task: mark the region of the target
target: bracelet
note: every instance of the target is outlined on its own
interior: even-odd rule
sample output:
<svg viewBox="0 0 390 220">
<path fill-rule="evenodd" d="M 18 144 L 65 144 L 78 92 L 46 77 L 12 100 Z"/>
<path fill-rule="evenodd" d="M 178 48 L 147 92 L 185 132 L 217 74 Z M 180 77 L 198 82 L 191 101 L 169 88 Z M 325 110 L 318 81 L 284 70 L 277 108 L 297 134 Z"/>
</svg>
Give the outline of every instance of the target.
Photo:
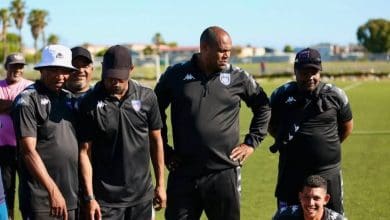
<svg viewBox="0 0 390 220">
<path fill-rule="evenodd" d="M 85 203 L 86 202 L 91 202 L 89 201 L 95 200 L 95 196 L 93 195 L 85 195 L 84 198 Z"/>
</svg>

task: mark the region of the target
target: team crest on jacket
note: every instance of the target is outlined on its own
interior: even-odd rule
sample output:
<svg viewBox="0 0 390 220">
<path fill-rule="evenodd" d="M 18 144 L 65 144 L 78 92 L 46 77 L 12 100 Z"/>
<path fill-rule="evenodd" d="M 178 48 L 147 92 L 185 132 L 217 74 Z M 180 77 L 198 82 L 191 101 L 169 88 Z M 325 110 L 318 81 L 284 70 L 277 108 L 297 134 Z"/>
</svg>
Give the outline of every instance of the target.
<svg viewBox="0 0 390 220">
<path fill-rule="evenodd" d="M 220 82 L 225 85 L 226 85 L 226 86 L 230 84 L 231 80 L 231 75 L 227 73 L 221 73 L 220 76 Z"/>
<path fill-rule="evenodd" d="M 131 103 L 133 108 L 137 113 L 141 108 L 141 101 L 139 100 L 132 100 Z"/>
</svg>

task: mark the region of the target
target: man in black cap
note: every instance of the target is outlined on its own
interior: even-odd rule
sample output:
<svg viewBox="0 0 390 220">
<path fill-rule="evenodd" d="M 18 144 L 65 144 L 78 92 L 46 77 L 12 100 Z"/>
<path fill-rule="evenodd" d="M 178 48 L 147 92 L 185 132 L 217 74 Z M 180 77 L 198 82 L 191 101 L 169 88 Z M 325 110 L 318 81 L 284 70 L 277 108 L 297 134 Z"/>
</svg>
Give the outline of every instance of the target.
<svg viewBox="0 0 390 220">
<path fill-rule="evenodd" d="M 72 54 L 70 49 L 61 45 L 49 45 L 43 49 L 41 61 L 34 68 L 40 71 L 41 75 L 40 79 L 20 93 L 13 104 L 12 114 L 16 136 L 18 141 L 20 162 L 19 183 L 19 201 L 23 219 L 76 219 L 78 192 L 78 145 L 76 136 L 75 125 L 77 117 L 72 103 L 73 97 L 69 91 L 63 89 L 65 82 L 69 77 L 70 73 L 77 70 L 71 63 Z"/>
<path fill-rule="evenodd" d="M 290 205 L 299 204 L 298 194 L 306 177 L 311 175 L 318 174 L 328 180 L 328 191 L 331 196 L 328 207 L 343 214 L 343 200 L 341 166 L 341 142 L 345 140 L 352 131 L 353 126 L 352 113 L 346 94 L 343 90 L 331 84 L 321 82 L 320 75 L 322 68 L 321 57 L 318 51 L 307 47 L 296 55 L 294 69 L 296 81 L 287 83 L 275 90 L 271 96 L 272 115 L 268 132 L 275 138 L 275 144 L 269 148 L 274 153 L 279 152 L 279 165 L 278 180 L 275 194 L 277 198 L 279 209 Z"/>
<path fill-rule="evenodd" d="M 90 89 L 90 82 L 92 78 L 94 69 L 92 56 L 88 50 L 82 47 L 77 46 L 71 49 L 72 53 L 72 65 L 78 69 L 78 71 L 74 71 L 70 76 L 66 83 L 65 88 L 72 92 L 76 98 L 78 98 L 86 94 Z"/>
<path fill-rule="evenodd" d="M 164 169 L 163 148 L 160 130 L 162 126 L 156 97 L 153 90 L 142 86 L 137 82 L 128 79 L 133 68 L 130 52 L 126 47 L 116 45 L 108 49 L 103 58 L 102 81 L 98 82 L 92 91 L 85 95 L 80 104 L 80 158 L 81 172 L 84 180 L 85 192 L 84 198 L 88 208 L 87 212 L 91 218 L 116 219 L 152 219 L 153 202 L 157 210 L 165 206 L 166 196 L 164 182 Z M 150 170 L 150 160 L 152 161 L 157 186 L 153 189 Z"/>
<path fill-rule="evenodd" d="M 161 77 L 155 89 L 157 95 L 164 124 L 163 135 L 167 166 L 170 171 L 168 179 L 167 195 L 168 195 L 167 207 L 165 215 L 166 219 L 199 219 L 204 210 L 209 219 L 240 220 L 240 197 L 241 183 L 240 168 L 243 163 L 266 136 L 270 113 L 269 102 L 266 94 L 254 79 L 245 71 L 229 63 L 232 46 L 231 36 L 222 27 L 212 26 L 204 30 L 200 38 L 200 53 L 194 54 L 190 61 L 170 67 Z M 239 112 L 242 100 L 252 110 L 253 115 L 248 134 L 245 135 L 244 140 L 240 142 Z M 174 148 L 168 145 L 166 119 L 165 111 L 171 104 L 171 118 Z"/>
<path fill-rule="evenodd" d="M 23 75 L 24 71 L 24 67 L 26 64 L 24 56 L 19 53 L 14 53 L 7 56 L 4 66 L 6 73 L 6 77 L 4 80 L 0 80 L 0 166 L 2 170 L 2 177 L 5 191 L 9 217 L 13 220 L 14 208 L 15 186 L 15 180 L 17 167 L 16 156 L 16 140 L 12 120 L 10 114 L 9 115 L 13 101 L 19 93 L 33 82 L 24 78 Z"/>
</svg>

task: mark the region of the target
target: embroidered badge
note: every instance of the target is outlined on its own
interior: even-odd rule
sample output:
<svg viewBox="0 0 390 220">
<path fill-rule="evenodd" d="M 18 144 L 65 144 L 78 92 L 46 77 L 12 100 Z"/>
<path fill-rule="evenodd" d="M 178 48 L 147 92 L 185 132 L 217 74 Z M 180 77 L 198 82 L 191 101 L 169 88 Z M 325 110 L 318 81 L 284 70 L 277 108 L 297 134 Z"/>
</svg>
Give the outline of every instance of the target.
<svg viewBox="0 0 390 220">
<path fill-rule="evenodd" d="M 141 108 L 141 101 L 139 100 L 132 100 L 131 103 L 133 108 L 137 113 Z"/>
<path fill-rule="evenodd" d="M 220 82 L 225 85 L 226 85 L 226 86 L 230 84 L 231 80 L 231 78 L 230 74 L 226 73 L 221 73 L 220 76 Z"/>
</svg>

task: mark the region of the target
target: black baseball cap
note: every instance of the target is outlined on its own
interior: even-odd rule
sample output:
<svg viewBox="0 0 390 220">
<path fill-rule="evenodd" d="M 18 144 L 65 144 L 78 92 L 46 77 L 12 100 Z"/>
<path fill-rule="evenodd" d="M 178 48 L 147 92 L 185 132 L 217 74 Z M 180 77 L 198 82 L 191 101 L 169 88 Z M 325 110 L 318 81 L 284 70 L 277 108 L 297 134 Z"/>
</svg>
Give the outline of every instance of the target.
<svg viewBox="0 0 390 220">
<path fill-rule="evenodd" d="M 74 47 L 71 49 L 72 53 L 72 61 L 77 57 L 82 57 L 86 58 L 91 64 L 93 62 L 91 54 L 88 50 L 82 47 L 78 46 L 76 47 Z"/>
<path fill-rule="evenodd" d="M 9 55 L 6 58 L 6 60 L 4 64 L 5 69 L 7 69 L 8 64 L 21 64 L 26 65 L 25 59 L 23 55 L 20 53 L 13 53 Z"/>
<path fill-rule="evenodd" d="M 132 66 L 132 60 L 130 52 L 126 47 L 120 45 L 117 45 L 110 47 L 106 52 L 103 57 L 102 70 L 102 78 L 106 78 L 108 77 L 126 80 L 129 78 L 130 70 Z"/>
<path fill-rule="evenodd" d="M 297 53 L 295 58 L 294 69 L 301 69 L 310 68 L 314 68 L 318 70 L 322 70 L 321 57 L 320 53 L 316 50 L 311 48 L 307 48 L 302 50 Z"/>
</svg>

